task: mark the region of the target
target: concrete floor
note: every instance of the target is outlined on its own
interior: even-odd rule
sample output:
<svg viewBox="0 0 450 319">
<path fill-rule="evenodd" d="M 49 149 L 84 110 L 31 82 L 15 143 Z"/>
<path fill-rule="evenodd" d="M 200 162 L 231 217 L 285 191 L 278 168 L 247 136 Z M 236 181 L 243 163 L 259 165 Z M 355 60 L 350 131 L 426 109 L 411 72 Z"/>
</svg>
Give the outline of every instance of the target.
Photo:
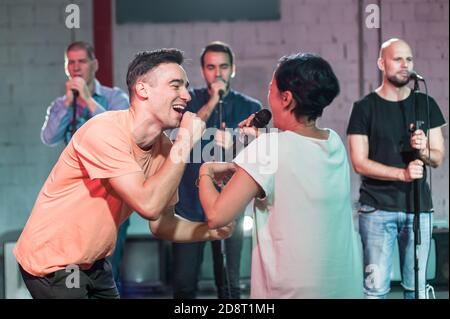
<svg viewBox="0 0 450 319">
<path fill-rule="evenodd" d="M 172 299 L 172 292 L 171 287 L 158 287 L 153 289 L 144 291 L 132 290 L 126 291 L 122 296 L 122 298 L 127 299 Z M 208 283 L 203 282 L 199 284 L 198 299 L 216 299 L 216 292 L 212 282 Z M 449 291 L 448 286 L 435 286 L 434 291 L 435 299 L 449 299 Z M 398 284 L 392 284 L 391 291 L 388 295 L 387 299 L 403 299 L 403 291 L 402 287 Z M 248 283 L 244 283 L 241 291 L 241 299 L 249 299 L 249 288 Z M 430 295 L 430 299 L 433 299 L 431 293 Z"/>
</svg>

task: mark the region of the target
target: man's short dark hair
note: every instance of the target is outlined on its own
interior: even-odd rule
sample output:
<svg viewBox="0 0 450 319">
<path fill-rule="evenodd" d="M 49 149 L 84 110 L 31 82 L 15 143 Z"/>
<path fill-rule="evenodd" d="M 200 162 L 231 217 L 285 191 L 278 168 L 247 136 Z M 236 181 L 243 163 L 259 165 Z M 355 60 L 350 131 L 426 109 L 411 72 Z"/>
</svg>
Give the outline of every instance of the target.
<svg viewBox="0 0 450 319">
<path fill-rule="evenodd" d="M 307 116 L 308 120 L 314 120 L 321 116 L 324 108 L 330 104 L 339 93 L 340 89 L 338 80 L 333 71 L 329 63 L 318 55 L 307 53 L 298 53 L 281 58 L 274 76 L 280 92 L 288 91 L 292 92 L 293 97 L 297 104 L 293 111 L 297 118 Z"/>
<path fill-rule="evenodd" d="M 146 74 L 151 70 L 163 63 L 176 63 L 180 65 L 182 64 L 184 59 L 183 52 L 177 49 L 158 49 L 160 50 L 149 51 L 145 51 L 137 53 L 134 58 L 129 64 L 126 78 L 129 95 L 131 99 L 134 94 L 133 88 L 137 80 L 141 77 Z"/>
<path fill-rule="evenodd" d="M 229 56 L 230 64 L 231 65 L 233 65 L 234 58 L 234 54 L 230 46 L 227 44 L 223 42 L 219 41 L 214 41 L 209 44 L 203 49 L 200 60 L 201 61 L 201 65 L 203 68 L 204 64 L 204 58 L 207 52 L 221 52 L 225 53 Z"/>
<path fill-rule="evenodd" d="M 95 59 L 95 55 L 93 47 L 89 43 L 82 41 L 75 41 L 68 45 L 68 46 L 65 53 L 66 53 L 66 57 L 69 51 L 76 50 L 85 50 L 90 60 L 94 60 Z"/>
</svg>

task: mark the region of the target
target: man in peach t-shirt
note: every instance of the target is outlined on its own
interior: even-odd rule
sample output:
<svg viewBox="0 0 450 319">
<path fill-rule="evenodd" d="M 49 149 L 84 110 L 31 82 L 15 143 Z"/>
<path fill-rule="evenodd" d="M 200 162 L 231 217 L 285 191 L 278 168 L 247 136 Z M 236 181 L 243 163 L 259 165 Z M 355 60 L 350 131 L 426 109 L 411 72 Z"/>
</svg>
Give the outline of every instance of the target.
<svg viewBox="0 0 450 319">
<path fill-rule="evenodd" d="M 177 217 L 172 209 L 178 199 L 177 188 L 193 145 L 200 140 L 206 125 L 195 114 L 186 112 L 182 118 L 182 111 L 190 99 L 187 76 L 182 66 L 183 54 L 175 49 L 163 49 L 155 51 L 138 53 L 130 64 L 127 73 L 127 83 L 131 102 L 129 110 L 106 112 L 91 119 L 77 131 L 55 165 L 39 194 L 31 214 L 14 250 L 24 281 L 33 298 L 119 298 L 112 275 L 110 264 L 104 259 L 113 252 L 119 226 L 134 210 L 150 222 L 152 233 L 159 238 L 180 242 L 223 239 L 229 236 L 233 230 L 231 225 L 218 230 L 209 230 L 206 223 L 191 222 Z M 173 145 L 163 131 L 180 126 L 180 131 Z"/>
</svg>

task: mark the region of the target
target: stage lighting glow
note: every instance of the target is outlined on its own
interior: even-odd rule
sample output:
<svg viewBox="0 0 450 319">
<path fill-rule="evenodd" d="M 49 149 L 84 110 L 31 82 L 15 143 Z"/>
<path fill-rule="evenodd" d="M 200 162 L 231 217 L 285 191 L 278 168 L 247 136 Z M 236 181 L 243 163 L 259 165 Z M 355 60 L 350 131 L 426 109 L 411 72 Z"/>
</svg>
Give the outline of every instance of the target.
<svg viewBox="0 0 450 319">
<path fill-rule="evenodd" d="M 244 232 L 249 231 L 253 228 L 253 218 L 250 216 L 244 216 L 243 227 Z"/>
</svg>

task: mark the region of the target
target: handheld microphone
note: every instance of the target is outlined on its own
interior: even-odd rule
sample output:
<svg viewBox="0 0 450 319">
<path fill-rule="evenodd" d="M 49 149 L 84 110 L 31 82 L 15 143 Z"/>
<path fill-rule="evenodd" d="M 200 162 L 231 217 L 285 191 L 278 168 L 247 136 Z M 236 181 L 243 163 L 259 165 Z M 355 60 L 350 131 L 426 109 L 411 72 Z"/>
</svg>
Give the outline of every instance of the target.
<svg viewBox="0 0 450 319">
<path fill-rule="evenodd" d="M 250 123 L 250 126 L 257 128 L 264 128 L 270 121 L 272 117 L 272 116 L 271 112 L 267 109 L 263 109 L 255 113 L 255 116 Z M 248 140 L 248 136 L 244 134 L 240 134 L 242 135 L 239 135 L 239 141 L 245 146 L 247 146 L 249 141 Z"/>
<path fill-rule="evenodd" d="M 223 98 L 224 94 L 225 94 L 224 90 L 220 89 L 222 90 L 219 90 L 218 95 L 219 93 L 219 100 L 221 100 L 222 102 Z"/>
<path fill-rule="evenodd" d="M 225 91 L 222 89 L 221 88 L 218 92 L 220 102 L 221 101 L 222 101 L 225 94 Z M 223 76 L 217 76 L 216 79 L 216 81 L 220 81 L 224 83 L 224 84 L 228 84 L 227 83 L 222 77 Z"/>
<path fill-rule="evenodd" d="M 409 72 L 409 78 L 417 81 L 425 81 L 424 77 L 418 74 L 416 71 L 413 70 Z"/>
<path fill-rule="evenodd" d="M 79 95 L 79 94 L 78 90 L 72 89 L 73 98 L 71 107 L 72 109 L 72 118 L 70 128 L 70 138 L 74 135 L 76 130 L 77 130 L 77 99 Z"/>
<path fill-rule="evenodd" d="M 250 126 L 253 126 L 257 128 L 263 128 L 268 124 L 272 117 L 272 116 L 271 112 L 267 109 L 263 109 L 255 113 L 255 116 L 250 123 Z"/>
</svg>

